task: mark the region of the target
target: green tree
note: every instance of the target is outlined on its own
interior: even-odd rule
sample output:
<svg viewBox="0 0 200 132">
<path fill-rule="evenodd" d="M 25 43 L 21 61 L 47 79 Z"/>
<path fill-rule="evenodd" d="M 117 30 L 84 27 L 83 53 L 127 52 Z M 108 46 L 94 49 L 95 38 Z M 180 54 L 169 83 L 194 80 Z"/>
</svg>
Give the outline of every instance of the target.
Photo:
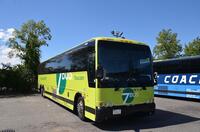
<svg viewBox="0 0 200 132">
<path fill-rule="evenodd" d="M 188 56 L 200 55 L 200 38 L 198 37 L 193 40 L 194 41 L 187 43 L 189 44 L 185 46 L 184 53 L 187 57 Z"/>
<path fill-rule="evenodd" d="M 30 91 L 31 84 L 29 80 L 29 78 L 27 78 L 27 74 L 24 70 L 24 65 L 16 65 L 11 67 L 11 66 L 6 64 L 2 64 L 2 68 L 0 70 L 0 94 L 4 93 L 4 94 L 8 93 L 7 94 L 12 92 L 17 93 L 25 93 Z M 3 88 L 4 90 L 1 89 Z"/>
<path fill-rule="evenodd" d="M 41 52 L 40 47 L 43 46 L 48 46 L 47 41 L 52 39 L 51 38 L 50 29 L 48 28 L 44 22 L 45 21 L 39 21 L 37 22 L 33 20 L 30 20 L 28 21 L 22 25 L 20 29 L 15 29 L 13 38 L 9 39 L 8 45 L 16 52 L 17 56 L 21 59 L 24 64 L 26 75 L 27 73 L 27 78 L 31 79 L 28 81 L 32 82 L 33 86 L 36 87 L 37 83 L 38 66 L 40 62 Z"/>
<path fill-rule="evenodd" d="M 153 51 L 155 60 L 156 59 L 165 59 L 174 58 L 180 56 L 182 51 L 182 47 L 180 43 L 180 40 L 177 39 L 177 33 L 173 33 L 171 29 L 162 29 L 164 30 L 160 31 L 158 37 L 156 37 L 157 43 L 158 44 L 154 47 Z"/>
</svg>

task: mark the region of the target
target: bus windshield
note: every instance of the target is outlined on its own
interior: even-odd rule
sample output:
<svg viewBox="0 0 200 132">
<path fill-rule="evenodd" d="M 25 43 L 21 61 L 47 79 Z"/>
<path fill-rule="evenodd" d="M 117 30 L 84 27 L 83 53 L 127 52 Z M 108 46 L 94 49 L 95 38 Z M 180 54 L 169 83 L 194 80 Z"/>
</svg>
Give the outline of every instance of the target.
<svg viewBox="0 0 200 132">
<path fill-rule="evenodd" d="M 144 86 L 153 86 L 152 69 L 152 62 L 151 53 L 149 47 L 144 45 L 131 44 L 125 43 L 106 41 L 99 41 L 98 46 L 98 54 L 99 52 L 98 61 L 98 65 L 102 67 L 104 72 L 104 76 L 103 78 L 99 80 L 99 87 L 111 88 L 122 87 Z"/>
</svg>

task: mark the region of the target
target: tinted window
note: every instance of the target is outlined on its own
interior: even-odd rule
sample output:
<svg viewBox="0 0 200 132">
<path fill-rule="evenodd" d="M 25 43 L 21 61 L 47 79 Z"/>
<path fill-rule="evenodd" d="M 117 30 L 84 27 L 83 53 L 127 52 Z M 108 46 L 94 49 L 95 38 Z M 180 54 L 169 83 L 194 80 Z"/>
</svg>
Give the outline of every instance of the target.
<svg viewBox="0 0 200 132">
<path fill-rule="evenodd" d="M 40 65 L 39 68 L 39 73 L 42 74 L 53 73 L 68 72 L 83 71 L 87 71 L 88 73 L 89 86 L 91 87 L 95 87 L 94 79 L 95 77 L 95 41 L 91 41 L 83 44 L 77 47 L 63 53 L 53 58 L 48 60 Z"/>
<path fill-rule="evenodd" d="M 94 47 L 94 41 L 93 41 L 81 45 L 69 51 L 63 53 L 41 64 L 40 63 L 39 69 L 39 73 L 54 73 L 58 72 L 81 71 L 87 71 L 88 67 L 88 59 L 90 54 L 93 53 L 94 53 L 95 48 Z"/>
<path fill-rule="evenodd" d="M 181 73 L 200 73 L 200 57 L 198 58 L 194 57 L 196 58 L 190 58 L 175 60 L 170 60 L 164 61 L 154 62 L 154 72 L 158 72 L 158 74 L 167 74 L 178 73 L 176 74 Z"/>
<path fill-rule="evenodd" d="M 125 43 L 106 41 L 99 41 L 98 46 L 99 55 L 98 58 L 98 66 L 102 68 L 104 72 L 104 76 L 103 79 L 99 80 L 99 87 L 124 87 L 143 86 L 151 86 L 153 85 L 152 72 L 152 62 L 151 53 L 149 47 L 144 45 L 129 44 Z"/>
</svg>

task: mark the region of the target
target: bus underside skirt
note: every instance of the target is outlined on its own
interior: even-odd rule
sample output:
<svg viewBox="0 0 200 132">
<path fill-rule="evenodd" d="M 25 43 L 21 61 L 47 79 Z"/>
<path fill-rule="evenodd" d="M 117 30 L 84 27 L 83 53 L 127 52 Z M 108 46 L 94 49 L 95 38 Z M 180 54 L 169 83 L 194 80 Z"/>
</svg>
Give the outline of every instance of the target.
<svg viewBox="0 0 200 132">
<path fill-rule="evenodd" d="M 74 101 L 68 99 L 63 97 L 47 91 L 45 91 L 45 93 L 47 96 L 51 96 L 52 98 L 56 98 L 60 100 L 68 103 L 72 105 L 74 105 Z M 85 112 L 86 110 L 85 115 L 86 117 L 94 121 L 95 121 L 95 109 L 88 106 L 85 106 Z"/>
<path fill-rule="evenodd" d="M 57 95 L 53 93 L 51 93 L 47 91 L 45 91 L 45 93 L 51 95 L 51 96 L 59 99 L 68 103 L 72 105 L 74 105 L 74 101 L 68 99 L 61 96 Z"/>
</svg>

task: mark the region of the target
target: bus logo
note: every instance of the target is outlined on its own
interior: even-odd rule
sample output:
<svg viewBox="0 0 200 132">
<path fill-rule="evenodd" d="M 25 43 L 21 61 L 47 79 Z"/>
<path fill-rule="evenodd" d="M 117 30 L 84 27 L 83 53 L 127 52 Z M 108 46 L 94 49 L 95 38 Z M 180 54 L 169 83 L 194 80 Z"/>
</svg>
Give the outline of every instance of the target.
<svg viewBox="0 0 200 132">
<path fill-rule="evenodd" d="M 125 89 L 124 89 L 122 94 L 123 104 L 127 103 L 131 103 L 133 101 L 134 97 L 134 93 L 132 89 L 128 88 L 127 88 Z"/>
<path fill-rule="evenodd" d="M 63 94 L 66 86 L 66 81 L 67 83 L 66 79 L 67 81 L 67 74 L 65 73 L 57 73 L 56 76 L 57 89 L 56 93 L 59 94 Z"/>
<path fill-rule="evenodd" d="M 199 85 L 200 83 L 200 74 L 160 74 L 157 76 L 158 80 L 158 84 L 169 84 L 184 85 Z"/>
</svg>

